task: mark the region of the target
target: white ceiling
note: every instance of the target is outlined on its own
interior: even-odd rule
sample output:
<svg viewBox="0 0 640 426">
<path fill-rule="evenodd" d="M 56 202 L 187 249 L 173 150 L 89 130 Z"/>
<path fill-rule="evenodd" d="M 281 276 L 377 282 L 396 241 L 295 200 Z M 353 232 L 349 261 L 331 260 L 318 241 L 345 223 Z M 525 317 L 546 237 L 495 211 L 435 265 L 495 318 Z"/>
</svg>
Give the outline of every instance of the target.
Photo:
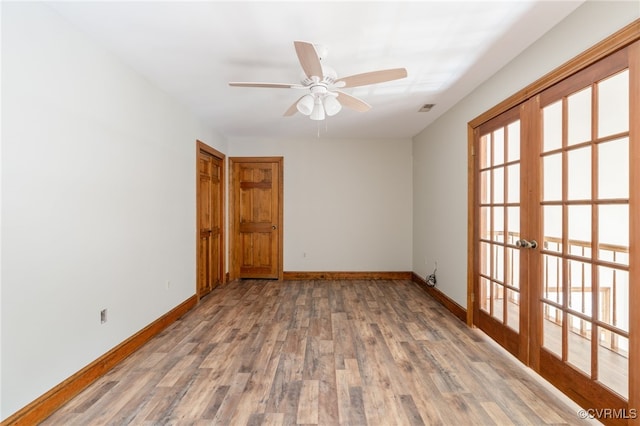
<svg viewBox="0 0 640 426">
<path fill-rule="evenodd" d="M 512 0 L 506 1 L 315 2 L 303 1 L 274 2 L 216 1 L 177 2 L 155 1 L 129 2 L 53 2 L 47 3 L 73 25 L 101 44 L 142 75 L 186 106 L 225 137 L 278 138 L 315 137 L 318 133 L 325 138 L 408 138 L 414 136 L 581 4 L 582 0 L 556 1 Z M 297 113 L 291 117 L 283 117 L 283 113 L 302 93 L 294 89 L 242 88 L 228 86 L 228 81 L 249 81 L 283 83 L 300 83 L 301 71 L 293 45 L 294 39 L 327 46 L 328 54 L 322 63 L 335 69 L 339 77 L 386 68 L 406 67 L 409 76 L 402 80 L 343 90 L 372 104 L 372 110 L 363 113 L 347 109 L 321 123 Z M 426 103 L 437 104 L 429 113 L 417 112 Z"/>
</svg>

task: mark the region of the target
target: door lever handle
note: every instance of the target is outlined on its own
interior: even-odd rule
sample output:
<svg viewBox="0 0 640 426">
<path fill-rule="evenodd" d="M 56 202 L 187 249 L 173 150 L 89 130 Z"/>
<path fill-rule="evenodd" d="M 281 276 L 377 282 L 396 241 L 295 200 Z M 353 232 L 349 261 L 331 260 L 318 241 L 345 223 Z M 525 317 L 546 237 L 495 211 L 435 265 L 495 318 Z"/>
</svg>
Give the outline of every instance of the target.
<svg viewBox="0 0 640 426">
<path fill-rule="evenodd" d="M 533 249 L 537 248 L 538 244 L 535 240 L 530 241 L 524 240 L 526 239 L 516 240 L 516 246 L 520 248 L 528 248 Z"/>
</svg>

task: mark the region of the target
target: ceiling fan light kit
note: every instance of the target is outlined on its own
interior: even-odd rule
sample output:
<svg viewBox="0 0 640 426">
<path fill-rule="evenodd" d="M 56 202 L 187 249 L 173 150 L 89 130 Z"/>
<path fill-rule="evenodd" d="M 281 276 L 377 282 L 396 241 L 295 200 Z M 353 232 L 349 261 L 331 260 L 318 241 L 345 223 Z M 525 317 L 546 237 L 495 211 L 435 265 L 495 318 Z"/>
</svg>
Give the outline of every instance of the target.
<svg viewBox="0 0 640 426">
<path fill-rule="evenodd" d="M 315 46 L 309 42 L 295 41 L 294 45 L 299 61 L 304 73 L 301 79 L 301 84 L 230 82 L 229 86 L 240 87 L 283 88 L 304 89 L 309 91 L 287 109 L 283 116 L 293 115 L 297 111 L 313 120 L 323 120 L 328 116 L 332 116 L 340 112 L 343 106 L 361 112 L 367 111 L 372 107 L 362 100 L 337 89 L 367 85 L 400 79 L 407 76 L 406 68 L 400 68 L 375 71 L 339 78 L 333 69 L 320 63 L 321 58 L 326 55 L 326 48 L 321 48 L 322 56 L 319 55 Z"/>
<path fill-rule="evenodd" d="M 298 111 L 304 115 L 310 116 L 314 108 L 314 99 L 312 95 L 308 94 L 306 95 L 305 95 L 297 102 L 296 106 Z"/>
<path fill-rule="evenodd" d="M 312 94 L 304 95 L 296 104 L 296 109 L 302 114 L 308 116 L 313 120 L 324 120 L 325 116 L 332 116 L 336 114 L 341 110 L 342 106 L 336 98 L 336 95 L 329 93 L 312 92 Z"/>
<path fill-rule="evenodd" d="M 319 121 L 325 119 L 325 111 L 323 107 L 321 99 L 319 97 L 315 99 L 314 103 L 314 107 L 310 117 L 313 120 Z"/>
<path fill-rule="evenodd" d="M 338 113 L 342 109 L 342 105 L 340 103 L 337 99 L 337 97 L 330 93 L 324 97 L 324 107 L 325 111 L 328 116 L 332 116 Z"/>
</svg>

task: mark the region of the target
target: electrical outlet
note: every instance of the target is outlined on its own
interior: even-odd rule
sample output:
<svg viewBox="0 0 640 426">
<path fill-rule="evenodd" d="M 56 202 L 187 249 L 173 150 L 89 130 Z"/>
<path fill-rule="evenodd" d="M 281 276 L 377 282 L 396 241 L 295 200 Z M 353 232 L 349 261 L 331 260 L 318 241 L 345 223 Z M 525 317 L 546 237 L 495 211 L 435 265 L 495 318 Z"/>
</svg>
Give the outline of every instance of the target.
<svg viewBox="0 0 640 426">
<path fill-rule="evenodd" d="M 437 283 L 435 272 L 427 277 L 427 285 L 429 285 L 431 287 L 435 287 Z"/>
<path fill-rule="evenodd" d="M 103 324 L 107 322 L 107 309 L 102 309 L 100 312 L 100 320 L 101 324 Z"/>
<path fill-rule="evenodd" d="M 437 284 L 436 271 L 437 273 L 437 260 L 435 263 L 435 267 L 433 273 L 428 276 L 427 275 L 426 281 L 427 285 L 431 287 L 435 287 Z"/>
</svg>

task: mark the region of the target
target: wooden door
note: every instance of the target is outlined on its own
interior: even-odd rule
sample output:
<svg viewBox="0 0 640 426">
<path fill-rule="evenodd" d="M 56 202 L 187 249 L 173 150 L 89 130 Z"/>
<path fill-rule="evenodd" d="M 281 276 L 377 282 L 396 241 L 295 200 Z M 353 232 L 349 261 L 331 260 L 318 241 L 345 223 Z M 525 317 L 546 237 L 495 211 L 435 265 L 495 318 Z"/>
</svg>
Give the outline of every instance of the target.
<svg viewBox="0 0 640 426">
<path fill-rule="evenodd" d="M 640 217 L 636 198 L 640 185 L 638 164 L 629 160 L 640 149 L 638 135 L 631 132 L 630 105 L 637 109 L 640 95 L 629 90 L 639 85 L 640 69 L 628 59 L 630 51 L 640 48 L 638 43 L 615 53 L 543 92 L 532 101 L 541 134 L 534 143 L 537 152 L 532 161 L 532 175 L 542 186 L 532 197 L 538 223 L 532 224 L 529 236 L 540 241 L 540 247 L 532 253 L 537 265 L 530 269 L 531 282 L 536 286 L 535 315 L 536 332 L 532 344 L 532 365 L 545 377 L 585 407 L 614 410 L 616 415 L 606 419 L 608 423 L 625 423 L 630 414 L 629 398 L 631 380 L 637 383 L 640 370 L 638 354 L 631 355 L 631 346 L 638 337 L 638 331 L 631 328 L 634 307 L 639 305 L 637 286 L 640 282 L 638 258 L 630 255 L 640 241 L 638 228 L 634 229 L 630 219 Z"/>
<path fill-rule="evenodd" d="M 473 155 L 472 288 L 472 321 L 495 340 L 602 421 L 611 424 L 639 421 L 640 385 L 640 194 L 640 121 L 633 118 L 640 116 L 640 42 L 636 42 L 599 60 L 473 129 Z"/>
<path fill-rule="evenodd" d="M 520 227 L 528 218 L 520 194 L 528 192 L 526 187 L 521 189 L 521 134 L 523 130 L 520 107 L 516 107 L 477 128 L 476 164 L 478 180 L 477 206 L 478 224 L 476 238 L 478 256 L 476 270 L 474 316 L 475 324 L 522 361 L 527 363 L 528 353 L 528 282 L 526 272 L 527 253 L 523 253 L 520 246 Z"/>
<path fill-rule="evenodd" d="M 230 158 L 232 186 L 231 196 L 232 216 L 232 267 L 234 278 L 282 279 L 283 272 L 282 263 L 282 231 L 283 161 L 282 157 L 252 157 L 250 158 Z"/>
<path fill-rule="evenodd" d="M 197 146 L 198 177 L 197 190 L 197 210 L 198 232 L 197 261 L 197 295 L 199 299 L 207 294 L 214 288 L 224 282 L 224 228 L 224 155 L 198 141 Z"/>
</svg>

